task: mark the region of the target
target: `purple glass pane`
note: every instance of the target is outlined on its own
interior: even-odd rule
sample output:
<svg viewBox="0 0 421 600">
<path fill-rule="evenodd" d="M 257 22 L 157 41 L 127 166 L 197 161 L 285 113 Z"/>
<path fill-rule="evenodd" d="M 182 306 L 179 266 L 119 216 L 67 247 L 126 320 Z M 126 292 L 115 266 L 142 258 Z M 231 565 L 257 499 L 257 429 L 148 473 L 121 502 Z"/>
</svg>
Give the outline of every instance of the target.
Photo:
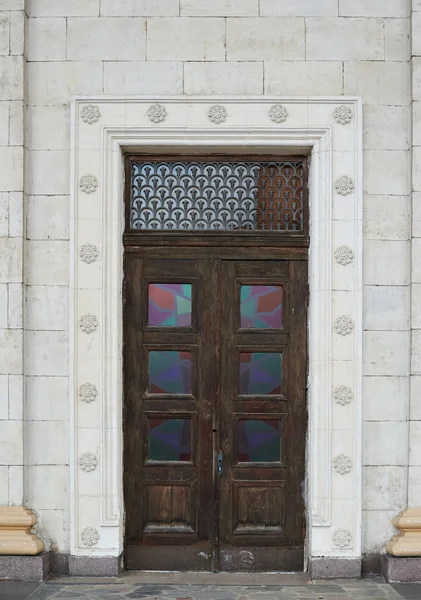
<svg viewBox="0 0 421 600">
<path fill-rule="evenodd" d="M 148 421 L 148 459 L 159 461 L 191 461 L 191 419 L 161 418 L 150 418 Z"/>
<path fill-rule="evenodd" d="M 187 327 L 191 325 L 192 289 L 192 284 L 187 284 L 156 283 L 149 284 L 148 295 L 148 322 L 149 326 L 160 327 Z"/>
<path fill-rule="evenodd" d="M 242 285 L 240 293 L 240 306 L 241 328 L 257 328 L 261 329 L 265 328 L 276 329 L 282 328 L 282 294 L 283 290 L 281 286 L 246 285 Z"/>
<path fill-rule="evenodd" d="M 274 395 L 281 394 L 282 366 L 282 353 L 256 352 L 247 352 L 245 353 L 240 353 L 239 393 L 249 395 Z"/>
<path fill-rule="evenodd" d="M 149 384 L 148 389 L 150 393 L 165 394 L 191 394 L 191 365 L 192 367 L 191 353 L 183 351 L 149 351 Z"/>
</svg>

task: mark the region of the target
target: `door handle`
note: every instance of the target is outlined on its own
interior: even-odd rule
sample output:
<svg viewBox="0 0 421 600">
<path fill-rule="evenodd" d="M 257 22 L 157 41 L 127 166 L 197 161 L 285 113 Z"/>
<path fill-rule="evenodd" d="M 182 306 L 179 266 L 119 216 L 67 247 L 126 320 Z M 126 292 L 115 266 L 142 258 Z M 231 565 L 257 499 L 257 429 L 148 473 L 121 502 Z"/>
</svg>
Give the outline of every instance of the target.
<svg viewBox="0 0 421 600">
<path fill-rule="evenodd" d="M 218 476 L 221 476 L 223 472 L 223 455 L 222 451 L 219 451 L 217 455 L 217 470 Z"/>
</svg>

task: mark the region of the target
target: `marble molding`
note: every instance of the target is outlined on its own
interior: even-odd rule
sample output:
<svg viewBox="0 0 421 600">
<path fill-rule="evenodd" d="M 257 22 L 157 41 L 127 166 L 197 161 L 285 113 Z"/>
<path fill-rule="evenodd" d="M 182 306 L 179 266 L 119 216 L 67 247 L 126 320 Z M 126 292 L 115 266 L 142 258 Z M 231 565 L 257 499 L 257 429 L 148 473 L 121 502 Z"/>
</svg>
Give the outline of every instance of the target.
<svg viewBox="0 0 421 600">
<path fill-rule="evenodd" d="M 391 555 L 397 557 L 421 557 L 421 506 L 414 508 L 410 508 L 400 513 L 392 519 L 392 524 L 401 531 L 398 535 L 393 537 L 386 545 L 386 552 Z"/>
<path fill-rule="evenodd" d="M 44 542 L 35 534 L 30 531 L 37 521 L 35 514 L 25 507 L 6 507 L 0 507 L 0 555 L 36 555 L 40 553 L 44 550 Z"/>
</svg>

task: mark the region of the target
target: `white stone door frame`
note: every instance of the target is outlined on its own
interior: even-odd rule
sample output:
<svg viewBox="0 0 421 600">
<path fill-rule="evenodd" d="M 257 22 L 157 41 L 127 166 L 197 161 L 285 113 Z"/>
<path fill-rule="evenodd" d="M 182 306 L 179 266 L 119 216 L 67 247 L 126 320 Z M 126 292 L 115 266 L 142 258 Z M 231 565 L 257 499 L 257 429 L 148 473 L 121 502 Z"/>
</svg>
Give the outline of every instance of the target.
<svg viewBox="0 0 421 600">
<path fill-rule="evenodd" d="M 71 554 L 84 556 L 118 556 L 123 550 L 122 435 L 122 300 L 124 204 L 123 152 L 132 150 L 158 154 L 170 151 L 245 153 L 311 153 L 310 180 L 309 341 L 308 422 L 308 469 L 306 481 L 309 556 L 357 558 L 361 556 L 362 243 L 362 100 L 354 97 L 186 97 L 76 97 L 72 104 L 70 287 L 70 460 Z"/>
</svg>

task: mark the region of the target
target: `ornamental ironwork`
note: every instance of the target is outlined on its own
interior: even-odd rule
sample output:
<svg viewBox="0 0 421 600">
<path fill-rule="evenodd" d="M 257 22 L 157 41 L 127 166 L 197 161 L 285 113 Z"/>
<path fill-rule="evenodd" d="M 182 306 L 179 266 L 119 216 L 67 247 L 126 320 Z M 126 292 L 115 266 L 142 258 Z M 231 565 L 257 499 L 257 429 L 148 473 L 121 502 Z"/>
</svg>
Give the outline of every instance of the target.
<svg viewBox="0 0 421 600">
<path fill-rule="evenodd" d="M 131 171 L 130 228 L 137 230 L 249 230 L 303 231 L 303 164 L 292 162 L 159 162 L 133 162 Z"/>
</svg>

